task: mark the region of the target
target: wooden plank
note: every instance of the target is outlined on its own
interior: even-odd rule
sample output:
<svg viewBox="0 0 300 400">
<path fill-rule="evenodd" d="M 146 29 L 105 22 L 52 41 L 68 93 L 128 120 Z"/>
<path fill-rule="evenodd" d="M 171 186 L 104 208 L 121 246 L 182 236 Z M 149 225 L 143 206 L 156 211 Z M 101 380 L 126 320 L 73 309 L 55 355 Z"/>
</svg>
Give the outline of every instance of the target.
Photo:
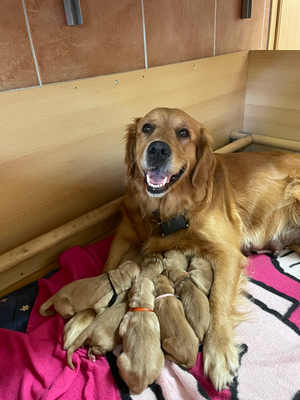
<svg viewBox="0 0 300 400">
<path fill-rule="evenodd" d="M 214 139 L 214 149 L 227 144 L 230 130 L 242 130 L 248 58 L 248 51 L 228 55 L 137 71 L 8 92 L 0 93 L 0 135 L 1 141 L 0 174 L 0 255 L 123 195 L 125 172 L 123 139 L 126 125 L 135 117 L 142 116 L 153 108 L 160 106 L 181 108 L 209 127 Z"/>
<path fill-rule="evenodd" d="M 270 18 L 269 25 L 268 35 L 267 48 L 269 50 L 274 50 L 275 42 L 276 28 L 277 24 L 278 4 L 278 0 L 271 0 Z"/>
<path fill-rule="evenodd" d="M 46 266 L 27 276 L 23 279 L 16 281 L 12 279 L 8 287 L 7 287 L 2 290 L 0 290 L 0 298 L 9 294 L 19 289 L 24 287 L 29 284 L 36 281 L 41 278 L 47 275 L 49 272 L 54 271 L 59 268 L 59 266 L 58 261 L 54 261 L 54 262 Z"/>
<path fill-rule="evenodd" d="M 16 248 L 0 256 L 0 274 L 1 274 L 30 259 L 38 255 L 51 249 L 57 245 L 96 225 L 97 224 L 105 221 L 119 211 L 123 200 L 123 196 L 107 204 L 55 229 Z"/>
<path fill-rule="evenodd" d="M 283 150 L 287 150 L 296 152 L 300 152 L 300 141 L 293 141 L 284 139 L 276 138 L 269 136 L 254 134 L 236 131 L 232 131 L 230 134 L 230 139 L 237 139 L 237 141 L 231 144 L 237 143 L 241 140 L 251 139 L 248 144 L 252 143 L 270 147 Z M 227 149 L 230 145 L 229 145 L 222 149 Z"/>
<path fill-rule="evenodd" d="M 85 246 L 86 245 L 101 240 L 110 235 L 113 234 L 114 230 L 120 221 L 120 213 L 117 214 L 103 222 L 99 223 L 67 240 L 66 240 L 28 260 L 22 263 L 0 275 L 0 297 L 3 290 L 6 291 L 2 293 L 9 293 L 9 292 L 25 285 L 43 276 L 48 272 L 58 267 L 57 261 L 61 253 L 75 245 Z M 15 283 L 17 285 L 12 287 Z M 6 288 L 9 288 L 7 292 Z"/>
<path fill-rule="evenodd" d="M 300 14 L 300 4 L 299 0 L 280 0 L 280 7 L 277 18 L 277 27 L 275 47 L 276 50 L 300 50 L 300 26 L 299 22 Z"/>
<path fill-rule="evenodd" d="M 245 105 L 244 126 L 243 131 L 279 138 L 298 141 L 300 140 L 300 82 L 299 78 L 300 64 L 300 51 L 250 51 L 247 88 L 246 94 Z"/>
<path fill-rule="evenodd" d="M 235 141 L 215 151 L 215 153 L 222 154 L 226 154 L 240 150 L 248 145 L 252 143 L 252 137 L 251 135 L 246 137 L 241 137 L 239 138 Z M 231 131 L 234 132 L 238 132 L 236 131 Z"/>
</svg>

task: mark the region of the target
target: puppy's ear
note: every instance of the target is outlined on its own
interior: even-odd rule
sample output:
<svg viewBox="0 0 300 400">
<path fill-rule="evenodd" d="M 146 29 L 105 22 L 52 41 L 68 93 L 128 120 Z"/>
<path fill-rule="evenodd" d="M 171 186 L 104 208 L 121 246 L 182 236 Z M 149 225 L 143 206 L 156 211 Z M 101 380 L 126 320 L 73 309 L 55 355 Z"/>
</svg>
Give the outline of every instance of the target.
<svg viewBox="0 0 300 400">
<path fill-rule="evenodd" d="M 133 177 L 135 173 L 135 151 L 136 143 L 137 125 L 141 119 L 142 118 L 136 118 L 133 124 L 128 125 L 127 130 L 127 132 L 125 136 L 126 145 L 125 146 L 125 162 L 127 166 L 127 177 L 131 176 Z"/>
<path fill-rule="evenodd" d="M 211 139 L 205 128 L 202 125 L 199 130 L 199 135 L 196 153 L 197 162 L 193 172 L 192 181 L 192 185 L 199 188 L 206 184 L 209 177 L 213 174 L 216 164 L 216 160 L 213 152 L 210 145 Z"/>
</svg>

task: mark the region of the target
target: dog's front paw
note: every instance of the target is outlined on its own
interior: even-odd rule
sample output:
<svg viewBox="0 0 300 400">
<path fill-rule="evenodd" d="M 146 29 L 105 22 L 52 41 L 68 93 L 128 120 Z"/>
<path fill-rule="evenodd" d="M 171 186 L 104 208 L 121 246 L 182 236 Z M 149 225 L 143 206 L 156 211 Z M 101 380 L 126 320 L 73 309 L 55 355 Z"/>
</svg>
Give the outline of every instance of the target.
<svg viewBox="0 0 300 400">
<path fill-rule="evenodd" d="M 206 335 L 203 346 L 204 368 L 204 373 L 210 380 L 216 389 L 216 390 L 221 391 L 229 385 L 237 374 L 239 366 L 239 354 L 238 347 L 235 346 L 233 340 L 228 336 L 224 335 L 217 336 L 216 334 L 209 330 Z"/>
</svg>

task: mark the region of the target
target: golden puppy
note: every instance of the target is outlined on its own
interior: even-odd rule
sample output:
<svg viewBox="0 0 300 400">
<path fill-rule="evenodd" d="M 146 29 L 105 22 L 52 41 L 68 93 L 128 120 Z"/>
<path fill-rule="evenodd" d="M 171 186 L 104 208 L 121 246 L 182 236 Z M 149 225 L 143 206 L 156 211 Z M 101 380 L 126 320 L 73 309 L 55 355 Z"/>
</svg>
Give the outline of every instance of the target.
<svg viewBox="0 0 300 400">
<path fill-rule="evenodd" d="M 186 270 L 187 264 L 186 258 L 180 251 L 172 250 L 165 253 L 164 265 L 168 267 L 162 272 L 173 284 L 176 294 L 180 297 L 183 307 L 185 316 L 190 325 L 193 329 L 200 343 L 202 343 L 206 332 L 208 328 L 210 319 L 209 304 L 207 296 L 193 283 L 189 274 Z"/>
<path fill-rule="evenodd" d="M 169 280 L 166 276 L 161 275 L 155 277 L 153 280 L 155 288 L 155 293 L 156 297 L 154 305 L 154 311 L 158 318 L 160 326 L 161 340 L 162 347 L 165 353 L 165 357 L 186 368 L 191 368 L 195 365 L 199 348 L 199 341 L 185 317 L 183 307 L 181 301 L 174 296 L 174 290 Z"/>
<path fill-rule="evenodd" d="M 98 313 L 103 312 L 110 302 L 117 299 L 117 295 L 130 288 L 133 280 L 139 275 L 140 271 L 139 267 L 131 261 L 127 261 L 120 265 L 117 269 L 96 277 L 77 280 L 66 285 L 44 303 L 40 307 L 39 311 L 41 315 L 46 316 L 54 314 L 54 311 L 46 311 L 49 307 L 53 305 L 56 311 L 65 319 L 69 318 L 77 312 L 87 309 L 92 308 Z"/>
<path fill-rule="evenodd" d="M 64 327 L 63 336 L 64 346 L 64 350 L 68 350 L 70 346 L 74 343 L 75 339 L 92 323 L 94 319 L 97 314 L 96 313 L 93 309 L 86 309 L 75 314 L 67 323 Z M 120 303 L 127 300 L 128 289 L 117 296 L 117 298 L 115 302 L 109 309 L 114 309 L 115 306 Z M 108 310 L 108 309 L 104 309 L 104 311 Z M 99 315 L 103 313 L 98 314 Z"/>
<path fill-rule="evenodd" d="M 188 266 L 188 271 L 192 281 L 198 288 L 200 290 L 208 297 L 210 292 L 211 287 L 213 282 L 213 271 L 210 263 L 206 260 L 198 256 L 194 256 L 190 261 L 189 268 Z M 207 299 L 207 306 L 209 309 L 209 304 Z"/>
<path fill-rule="evenodd" d="M 149 278 L 151 281 L 155 277 L 159 275 L 160 275 L 163 270 L 163 264 L 161 259 L 157 258 L 147 258 L 142 261 L 139 266 L 140 266 L 140 276 L 144 276 Z"/>
<path fill-rule="evenodd" d="M 86 329 L 92 322 L 97 314 L 93 309 L 88 309 L 80 311 L 73 316 L 67 323 L 64 327 L 63 334 L 64 350 L 68 350 L 69 348 L 82 331 Z"/>
<path fill-rule="evenodd" d="M 92 353 L 94 355 L 103 356 L 114 349 L 121 340 L 119 333 L 119 326 L 128 309 L 128 304 L 127 300 L 106 309 L 102 314 L 95 315 L 96 316 L 88 327 L 82 331 L 69 348 L 67 354 L 68 363 L 70 368 L 74 369 L 72 358 L 73 353 L 81 346 L 85 343 L 90 347 L 88 353 L 89 357 Z"/>
<path fill-rule="evenodd" d="M 181 270 L 187 271 L 189 264 L 188 257 L 187 257 L 180 251 L 172 249 L 174 250 L 165 251 L 163 261 L 162 260 L 163 265 L 163 269 L 172 268 L 177 268 Z"/>
<path fill-rule="evenodd" d="M 164 355 L 161 349 L 159 322 L 156 315 L 153 311 L 154 305 L 154 284 L 148 277 L 139 277 L 134 282 L 128 296 L 129 300 L 129 311 L 125 316 L 120 326 L 119 332 L 123 340 L 123 351 L 117 359 L 117 364 L 122 378 L 130 389 L 132 391 L 136 393 L 140 393 L 156 380 L 164 366 Z"/>
<path fill-rule="evenodd" d="M 240 294 L 239 284 L 243 268 L 248 264 L 245 255 L 254 250 L 270 249 L 275 253 L 284 247 L 294 243 L 300 244 L 300 155 L 273 152 L 221 154 L 213 153 L 210 145 L 211 139 L 203 125 L 179 109 L 157 108 L 128 126 L 126 140 L 127 183 L 122 208 L 123 218 L 115 236 L 104 271 L 116 269 L 124 255 L 134 246 L 139 249 L 144 258 L 175 248 L 190 256 L 203 256 L 211 265 L 215 274 L 209 297 L 211 318 L 203 346 L 204 370 L 216 389 L 220 390 L 233 380 L 239 365 L 238 347 L 235 342 L 234 332 L 235 322 L 235 305 Z"/>
</svg>

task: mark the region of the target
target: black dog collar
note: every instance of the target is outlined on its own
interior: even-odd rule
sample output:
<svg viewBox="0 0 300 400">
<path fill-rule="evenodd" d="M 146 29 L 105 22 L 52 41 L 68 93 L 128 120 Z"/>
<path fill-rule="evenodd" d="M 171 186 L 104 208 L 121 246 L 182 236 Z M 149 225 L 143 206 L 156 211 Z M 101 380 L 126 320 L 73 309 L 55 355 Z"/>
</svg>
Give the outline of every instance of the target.
<svg viewBox="0 0 300 400">
<path fill-rule="evenodd" d="M 185 228 L 187 228 L 189 225 L 185 219 L 184 215 L 182 214 L 180 215 L 175 217 L 171 220 L 167 222 L 161 222 L 160 225 L 162 229 L 162 236 L 164 236 Z"/>
<path fill-rule="evenodd" d="M 113 295 L 110 301 L 109 302 L 107 307 L 111 307 L 115 302 L 117 298 L 117 294 L 115 289 L 112 283 L 108 272 L 107 276 L 109 281 L 114 294 Z"/>
</svg>

